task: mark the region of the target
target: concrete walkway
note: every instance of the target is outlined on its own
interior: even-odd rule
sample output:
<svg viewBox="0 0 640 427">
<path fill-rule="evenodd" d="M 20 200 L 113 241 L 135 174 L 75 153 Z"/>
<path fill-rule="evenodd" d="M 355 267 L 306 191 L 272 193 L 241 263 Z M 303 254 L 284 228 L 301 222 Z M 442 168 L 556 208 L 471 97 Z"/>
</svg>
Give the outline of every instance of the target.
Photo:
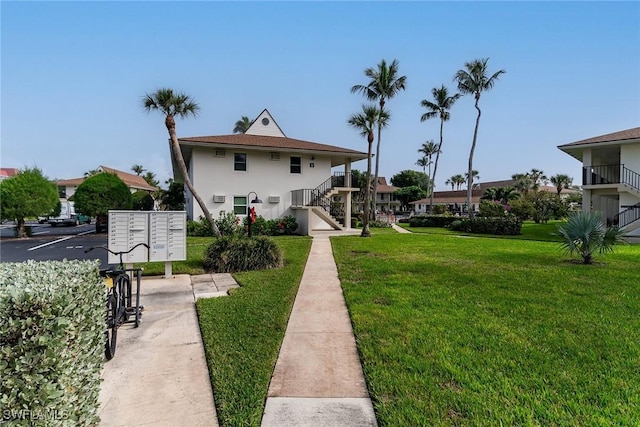
<svg viewBox="0 0 640 427">
<path fill-rule="evenodd" d="M 262 427 L 274 427 L 377 426 L 373 408 L 365 383 L 352 329 L 337 272 L 328 235 L 315 235 L 312 245 L 270 385 L 262 422 Z"/>
<path fill-rule="evenodd" d="M 392 228 L 399 233 L 411 233 L 410 231 L 404 228 L 399 226 L 394 223 L 393 225 L 392 223 Z"/>
<path fill-rule="evenodd" d="M 194 303 L 197 298 L 226 295 L 229 288 L 238 286 L 229 274 L 195 276 L 177 275 L 170 279 L 158 278 L 143 278 L 141 285 L 141 304 L 145 307 L 139 328 L 127 323 L 119 328 L 116 356 L 104 365 L 99 401 L 100 426 L 172 426 L 181 425 L 197 427 L 204 426 L 218 426 L 212 390 Z"/>
</svg>

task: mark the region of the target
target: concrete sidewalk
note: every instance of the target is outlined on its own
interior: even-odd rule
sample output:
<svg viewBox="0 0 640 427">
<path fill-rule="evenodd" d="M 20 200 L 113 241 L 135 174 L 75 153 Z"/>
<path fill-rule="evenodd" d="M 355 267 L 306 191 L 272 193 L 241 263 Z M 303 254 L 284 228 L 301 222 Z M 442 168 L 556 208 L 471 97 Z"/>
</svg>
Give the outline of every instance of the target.
<svg viewBox="0 0 640 427">
<path fill-rule="evenodd" d="M 238 286 L 229 274 L 193 276 L 177 275 L 170 279 L 158 278 L 143 278 L 141 285 L 141 304 L 145 307 L 139 328 L 127 323 L 119 328 L 116 356 L 104 365 L 99 399 L 101 426 L 218 426 L 212 390 L 194 303 L 198 297 L 223 296 L 229 288 Z"/>
<path fill-rule="evenodd" d="M 338 276 L 328 235 L 315 235 L 313 242 L 270 385 L 262 422 L 263 427 L 377 426 L 374 410 L 366 387 L 351 325 Z"/>
</svg>

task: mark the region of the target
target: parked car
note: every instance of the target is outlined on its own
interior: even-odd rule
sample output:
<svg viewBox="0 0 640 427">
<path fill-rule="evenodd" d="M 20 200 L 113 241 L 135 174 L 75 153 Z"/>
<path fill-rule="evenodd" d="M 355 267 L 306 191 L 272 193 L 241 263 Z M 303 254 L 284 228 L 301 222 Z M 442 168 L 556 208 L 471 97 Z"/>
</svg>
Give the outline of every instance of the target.
<svg viewBox="0 0 640 427">
<path fill-rule="evenodd" d="M 61 207 L 60 214 L 55 217 L 50 217 L 47 222 L 53 227 L 60 225 L 78 225 L 82 223 L 91 224 L 91 217 L 80 213 L 76 212 L 73 202 L 68 201 L 65 199 L 60 199 Z"/>
</svg>

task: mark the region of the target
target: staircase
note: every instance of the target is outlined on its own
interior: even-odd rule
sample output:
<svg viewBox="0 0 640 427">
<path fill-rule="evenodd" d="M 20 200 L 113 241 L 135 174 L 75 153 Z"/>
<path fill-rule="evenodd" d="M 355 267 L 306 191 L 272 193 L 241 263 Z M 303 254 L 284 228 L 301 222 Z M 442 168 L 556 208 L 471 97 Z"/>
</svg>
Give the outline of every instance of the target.
<svg viewBox="0 0 640 427">
<path fill-rule="evenodd" d="M 349 187 L 351 182 L 348 178 L 352 178 L 342 173 L 336 173 L 314 189 L 302 189 L 292 191 L 292 207 L 305 207 L 314 210 L 317 216 L 336 230 L 344 228 L 335 217 L 331 215 L 331 197 L 339 193 L 336 187 Z"/>
<path fill-rule="evenodd" d="M 611 224 L 617 226 L 620 228 L 624 228 L 628 231 L 634 230 L 640 226 L 640 202 L 615 215 Z"/>
</svg>

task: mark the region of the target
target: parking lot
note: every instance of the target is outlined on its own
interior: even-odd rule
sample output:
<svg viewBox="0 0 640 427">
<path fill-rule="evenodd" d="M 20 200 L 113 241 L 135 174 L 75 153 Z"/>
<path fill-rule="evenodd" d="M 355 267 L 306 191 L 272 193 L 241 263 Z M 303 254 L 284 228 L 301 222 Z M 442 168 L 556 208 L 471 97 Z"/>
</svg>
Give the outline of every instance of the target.
<svg viewBox="0 0 640 427">
<path fill-rule="evenodd" d="M 31 227 L 33 237 L 21 239 L 15 238 L 14 223 L 5 223 L 0 226 L 0 262 L 22 262 L 30 259 L 38 261 L 72 259 L 100 259 L 102 266 L 107 266 L 107 251 L 93 251 L 88 254 L 84 252 L 87 248 L 95 246 L 107 246 L 107 234 L 95 234 L 95 224 L 86 224 L 68 227 L 52 227 L 47 224 L 40 224 L 30 221 L 27 225 Z"/>
</svg>

